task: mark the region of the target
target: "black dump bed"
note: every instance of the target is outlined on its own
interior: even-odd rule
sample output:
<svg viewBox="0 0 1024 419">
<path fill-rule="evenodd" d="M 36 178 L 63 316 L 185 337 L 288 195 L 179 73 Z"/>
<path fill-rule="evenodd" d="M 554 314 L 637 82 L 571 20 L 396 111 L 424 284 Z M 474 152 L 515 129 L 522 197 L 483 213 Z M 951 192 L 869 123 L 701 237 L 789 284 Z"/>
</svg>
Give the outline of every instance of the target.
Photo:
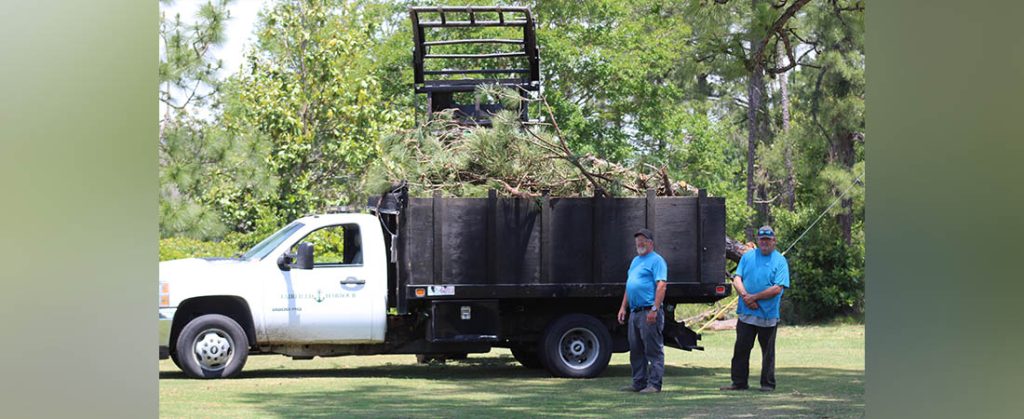
<svg viewBox="0 0 1024 419">
<path fill-rule="evenodd" d="M 728 295 L 725 267 L 725 198 L 708 197 L 702 192 L 696 197 L 655 197 L 652 190 L 646 198 L 497 198 L 492 190 L 488 198 L 446 198 L 437 193 L 431 198 L 408 198 L 404 191 L 370 198 L 370 209 L 378 214 L 387 229 L 386 240 L 391 248 L 392 265 L 389 269 L 390 303 L 404 313 L 410 300 L 621 297 L 629 265 L 635 254 L 633 235 L 638 229 L 646 227 L 655 233 L 655 251 L 664 257 L 669 267 L 666 303 L 713 302 Z"/>
</svg>

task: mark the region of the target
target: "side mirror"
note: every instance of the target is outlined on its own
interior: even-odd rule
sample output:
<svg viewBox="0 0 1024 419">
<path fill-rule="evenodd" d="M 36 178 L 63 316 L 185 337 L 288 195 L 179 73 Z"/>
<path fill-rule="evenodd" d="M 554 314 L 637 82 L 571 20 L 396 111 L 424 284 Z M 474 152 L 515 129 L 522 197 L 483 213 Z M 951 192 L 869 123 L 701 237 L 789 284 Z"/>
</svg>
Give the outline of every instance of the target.
<svg viewBox="0 0 1024 419">
<path fill-rule="evenodd" d="M 277 264 L 282 271 L 290 271 L 291 267 L 291 263 L 293 262 L 293 255 L 287 253 L 283 253 L 285 254 L 280 255 L 277 260 Z"/>
<path fill-rule="evenodd" d="M 306 242 L 298 244 L 297 255 L 293 267 L 300 269 L 313 269 L 314 263 L 314 248 L 313 244 Z"/>
</svg>

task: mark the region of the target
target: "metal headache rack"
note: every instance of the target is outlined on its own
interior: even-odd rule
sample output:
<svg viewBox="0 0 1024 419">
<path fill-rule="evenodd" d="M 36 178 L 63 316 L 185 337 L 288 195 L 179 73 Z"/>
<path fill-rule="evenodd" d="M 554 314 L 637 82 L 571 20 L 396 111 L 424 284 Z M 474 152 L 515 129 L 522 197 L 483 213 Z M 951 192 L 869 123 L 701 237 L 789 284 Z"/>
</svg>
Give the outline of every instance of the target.
<svg viewBox="0 0 1024 419">
<path fill-rule="evenodd" d="M 427 95 L 427 112 L 428 120 L 435 113 L 455 108 L 455 115 L 462 123 L 490 125 L 490 115 L 504 108 L 500 103 L 483 103 L 475 96 L 472 103 L 457 103 L 456 93 L 471 94 L 481 85 L 494 85 L 515 90 L 524 98 L 540 89 L 539 52 L 536 41 L 536 24 L 528 7 L 442 6 L 438 7 L 410 7 L 409 11 L 413 26 L 414 49 L 413 53 L 415 93 Z M 466 32 L 465 28 L 486 28 L 492 27 L 521 28 L 521 37 L 497 38 L 480 37 L 455 39 L 427 40 L 427 35 L 435 35 L 438 29 Z M 470 45 L 486 51 L 475 53 L 431 53 L 431 47 L 445 47 L 455 45 Z M 455 64 L 460 68 L 427 69 L 427 60 L 441 64 Z M 527 120 L 527 106 L 524 100 L 519 110 L 521 120 Z M 519 45 L 517 51 L 508 51 L 508 45 Z"/>
</svg>

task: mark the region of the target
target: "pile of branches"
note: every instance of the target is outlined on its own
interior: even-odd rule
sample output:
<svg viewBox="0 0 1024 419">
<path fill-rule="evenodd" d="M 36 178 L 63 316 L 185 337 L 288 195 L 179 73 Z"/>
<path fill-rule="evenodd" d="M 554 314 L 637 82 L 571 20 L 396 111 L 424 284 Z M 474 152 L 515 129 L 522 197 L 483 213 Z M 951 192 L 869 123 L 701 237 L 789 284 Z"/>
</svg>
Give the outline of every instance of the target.
<svg viewBox="0 0 1024 419">
<path fill-rule="evenodd" d="M 599 190 L 607 196 L 642 196 L 652 187 L 660 196 L 679 196 L 696 195 L 697 188 L 685 182 L 671 180 L 665 167 L 657 167 L 647 164 L 631 167 L 602 159 L 591 154 L 579 154 L 571 149 L 545 98 L 525 99 L 513 91 L 485 87 L 477 93 L 497 97 L 506 109 L 493 115 L 491 127 L 461 125 L 451 111 L 433 115 L 433 119 L 415 129 L 386 138 L 382 143 L 381 157 L 366 174 L 370 192 L 386 190 L 394 181 L 405 180 L 413 196 L 429 196 L 435 191 L 442 191 L 445 195 L 461 197 L 484 197 L 489 189 L 494 189 L 503 195 L 526 198 L 540 196 L 546 191 L 555 196 L 592 196 Z M 529 100 L 543 106 L 548 122 L 523 122 L 514 110 L 519 108 L 521 100 Z"/>
<path fill-rule="evenodd" d="M 590 154 L 578 154 L 571 149 L 545 98 L 533 99 L 534 105 L 542 105 L 549 122 L 523 122 L 514 110 L 520 108 L 521 97 L 513 91 L 485 88 L 477 94 L 486 94 L 501 99 L 506 110 L 493 114 L 491 127 L 467 126 L 456 119 L 452 110 L 435 115 L 431 120 L 412 130 L 398 133 L 383 140 L 380 158 L 373 163 L 366 173 L 366 184 L 371 195 L 390 190 L 393 185 L 405 181 L 411 196 L 427 197 L 438 191 L 452 197 L 486 197 L 490 188 L 502 195 L 523 198 L 536 198 L 547 192 L 553 196 L 593 196 L 599 191 L 609 197 L 645 196 L 647 190 L 654 188 L 658 196 L 694 196 L 699 190 L 686 182 L 671 180 L 665 168 L 644 164 L 632 167 L 602 159 Z M 743 253 L 753 247 L 753 243 L 744 243 L 726 238 L 727 258 L 737 262 Z"/>
</svg>

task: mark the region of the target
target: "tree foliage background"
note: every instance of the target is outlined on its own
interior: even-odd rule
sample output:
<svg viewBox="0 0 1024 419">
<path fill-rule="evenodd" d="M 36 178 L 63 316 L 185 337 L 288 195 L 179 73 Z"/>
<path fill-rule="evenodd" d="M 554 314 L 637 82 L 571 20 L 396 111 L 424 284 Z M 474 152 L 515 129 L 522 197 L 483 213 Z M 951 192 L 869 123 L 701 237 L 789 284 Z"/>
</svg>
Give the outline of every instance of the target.
<svg viewBox="0 0 1024 419">
<path fill-rule="evenodd" d="M 864 281 L 864 0 L 646 0 L 534 1 L 486 3 L 531 7 L 538 25 L 544 105 L 531 104 L 531 116 L 559 124 L 526 129 L 511 122 L 466 132 L 457 143 L 440 141 L 439 131 L 421 127 L 424 101 L 412 92 L 410 5 L 439 5 L 433 1 L 283 0 L 269 2 L 253 30 L 259 40 L 245 52 L 246 63 L 239 72 L 218 80 L 219 61 L 209 51 L 222 41 L 231 3 L 218 0 L 201 7 L 196 16 L 161 16 L 160 100 L 167 105 L 160 120 L 161 236 L 167 248 L 240 250 L 294 218 L 338 205 L 358 204 L 398 177 L 459 186 L 445 192 L 478 197 L 493 187 L 503 193 L 530 188 L 530 182 L 505 186 L 493 174 L 545 182 L 565 177 L 566 193 L 587 188 L 574 164 L 605 175 L 621 168 L 644 174 L 663 168 L 665 175 L 727 198 L 728 236 L 749 241 L 751 228 L 768 222 L 777 228 L 783 250 L 814 224 L 788 253 L 793 279 L 783 311 L 792 320 L 816 320 L 862 312 Z M 452 0 L 447 5 L 483 3 Z"/>
</svg>

